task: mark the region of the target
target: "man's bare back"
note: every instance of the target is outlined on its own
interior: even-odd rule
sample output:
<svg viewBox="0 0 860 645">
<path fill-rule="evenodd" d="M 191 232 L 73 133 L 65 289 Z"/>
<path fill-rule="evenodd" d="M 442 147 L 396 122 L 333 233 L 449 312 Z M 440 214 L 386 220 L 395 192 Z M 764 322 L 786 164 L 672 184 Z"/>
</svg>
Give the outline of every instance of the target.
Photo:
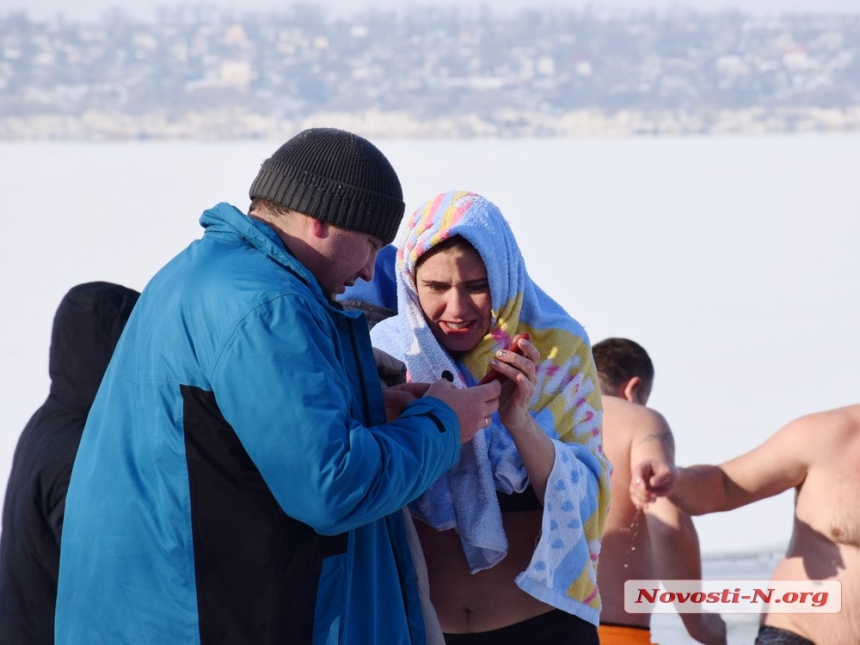
<svg viewBox="0 0 860 645">
<path fill-rule="evenodd" d="M 598 572 L 598 580 L 604 602 L 600 620 L 609 623 L 647 627 L 651 623 L 649 614 L 628 614 L 624 611 L 623 586 L 627 579 L 655 579 L 656 571 L 651 545 L 649 526 L 643 511 L 634 506 L 628 495 L 631 473 L 631 458 L 635 465 L 643 460 L 636 457 L 642 448 L 653 448 L 666 459 L 671 459 L 671 454 L 664 450 L 666 439 L 663 430 L 665 423 L 657 414 L 641 405 L 613 396 L 604 396 L 604 448 L 613 468 L 611 479 L 612 503 L 605 527 L 601 550 L 601 560 Z M 656 509 L 656 503 L 649 511 Z"/>
<path fill-rule="evenodd" d="M 628 579 L 653 580 L 657 579 L 698 580 L 702 576 L 698 540 L 692 520 L 666 499 L 654 500 L 645 513 L 632 503 L 629 493 L 632 468 L 646 459 L 674 465 L 674 440 L 670 427 L 662 415 L 646 407 L 654 379 L 654 366 L 646 350 L 634 341 L 624 338 L 608 338 L 594 345 L 592 349 L 599 376 L 604 410 L 603 427 L 604 449 L 613 467 L 611 482 L 612 499 L 602 541 L 598 583 L 604 603 L 601 615 L 601 640 L 609 643 L 626 642 L 633 627 L 638 643 L 644 635 L 638 629 L 649 629 L 650 614 L 628 614 L 624 609 L 624 584 Z M 726 626 L 718 614 L 681 614 L 682 619 L 689 634 L 701 643 L 720 645 L 726 642 Z"/>
<path fill-rule="evenodd" d="M 755 449 L 719 466 L 696 466 L 680 469 L 641 464 L 634 469 L 634 482 L 630 492 L 634 502 L 641 505 L 656 495 L 666 495 L 691 515 L 730 510 L 793 488 L 797 491 L 793 532 L 787 552 L 772 574 L 773 580 L 840 580 L 842 587 L 842 610 L 836 614 L 767 614 L 762 622 L 766 625 L 790 631 L 821 645 L 837 645 L 860 642 L 860 504 L 857 500 L 860 489 L 860 404 L 804 416 L 788 424 Z"/>
<path fill-rule="evenodd" d="M 690 518 L 666 499 L 657 500 L 644 512 L 633 504 L 628 493 L 632 467 L 645 459 L 659 459 L 674 464 L 674 439 L 668 424 L 661 414 L 640 404 L 615 396 L 604 396 L 604 449 L 614 468 L 611 479 L 612 502 L 602 542 L 598 582 L 604 604 L 601 616 L 601 623 L 642 627 L 650 626 L 650 614 L 630 614 L 624 611 L 624 581 L 631 579 L 700 579 L 701 571 L 697 534 Z M 725 642 L 725 626 L 717 615 L 683 614 L 682 618 L 689 633 L 700 642 L 711 643 Z"/>
</svg>

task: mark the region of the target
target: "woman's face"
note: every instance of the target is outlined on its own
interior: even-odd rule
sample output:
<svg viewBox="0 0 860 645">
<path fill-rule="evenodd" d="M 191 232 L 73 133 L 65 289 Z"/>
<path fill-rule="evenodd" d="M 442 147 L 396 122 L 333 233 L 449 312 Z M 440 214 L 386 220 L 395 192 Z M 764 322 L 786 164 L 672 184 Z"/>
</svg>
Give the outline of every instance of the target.
<svg viewBox="0 0 860 645">
<path fill-rule="evenodd" d="M 428 324 L 437 340 L 450 352 L 457 354 L 471 350 L 489 330 L 491 318 L 491 301 L 486 269 L 477 251 L 469 247 L 452 247 L 433 253 L 423 260 L 416 272 L 416 285 L 420 305 Z"/>
</svg>

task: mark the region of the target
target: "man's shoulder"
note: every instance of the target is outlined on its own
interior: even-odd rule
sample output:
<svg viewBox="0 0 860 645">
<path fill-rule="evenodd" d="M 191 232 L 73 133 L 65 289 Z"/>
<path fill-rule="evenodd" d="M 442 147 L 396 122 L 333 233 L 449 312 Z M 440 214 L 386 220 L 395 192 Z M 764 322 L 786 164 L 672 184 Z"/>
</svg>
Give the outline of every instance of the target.
<svg viewBox="0 0 860 645">
<path fill-rule="evenodd" d="M 646 459 L 674 460 L 674 437 L 668 424 L 662 414 L 651 408 L 615 397 L 605 397 L 604 402 L 603 433 L 606 452 L 616 468 L 623 467 L 625 471 Z"/>
<path fill-rule="evenodd" d="M 860 404 L 828 410 L 803 416 L 793 421 L 783 428 L 773 439 L 780 438 L 781 444 L 795 451 L 807 454 L 811 466 L 818 465 L 830 468 L 837 464 L 847 462 L 860 463 Z"/>
<path fill-rule="evenodd" d="M 817 446 L 827 452 L 834 450 L 843 450 L 847 445 L 860 444 L 860 404 L 810 413 L 794 419 L 775 432 L 766 443 L 781 446 L 789 446 L 807 450 Z"/>
<path fill-rule="evenodd" d="M 655 409 L 617 397 L 603 397 L 604 430 L 619 434 L 627 434 L 631 439 L 638 433 L 651 431 L 656 428 L 661 428 L 666 431 L 670 431 L 668 423 L 663 415 Z"/>
<path fill-rule="evenodd" d="M 847 438 L 860 437 L 860 405 L 850 405 L 810 415 L 808 416 L 814 423 L 818 423 L 822 425 L 831 427 L 833 430 L 842 434 Z"/>
</svg>

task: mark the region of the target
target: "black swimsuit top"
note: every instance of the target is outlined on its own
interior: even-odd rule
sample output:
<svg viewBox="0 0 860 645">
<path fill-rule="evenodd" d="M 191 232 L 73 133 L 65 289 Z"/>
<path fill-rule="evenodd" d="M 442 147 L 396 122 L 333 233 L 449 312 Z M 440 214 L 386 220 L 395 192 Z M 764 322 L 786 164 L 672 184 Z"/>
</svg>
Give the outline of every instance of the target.
<svg viewBox="0 0 860 645">
<path fill-rule="evenodd" d="M 521 511 L 540 510 L 542 507 L 532 487 L 528 486 L 522 493 L 517 493 L 507 494 L 500 491 L 496 491 L 500 507 L 502 513 Z"/>
</svg>

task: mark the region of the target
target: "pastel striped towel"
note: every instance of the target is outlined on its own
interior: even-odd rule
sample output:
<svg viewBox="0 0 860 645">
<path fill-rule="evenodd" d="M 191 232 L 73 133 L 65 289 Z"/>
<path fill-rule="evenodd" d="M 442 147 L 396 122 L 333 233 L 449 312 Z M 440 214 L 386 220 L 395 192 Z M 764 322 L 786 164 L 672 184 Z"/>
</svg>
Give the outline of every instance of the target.
<svg viewBox="0 0 860 645">
<path fill-rule="evenodd" d="M 601 604 L 595 579 L 601 538 L 608 507 L 610 465 L 602 452 L 602 411 L 597 377 L 588 337 L 582 326 L 530 279 L 513 233 L 497 206 L 477 194 L 460 191 L 441 194 L 426 203 L 407 220 L 397 249 L 398 315 L 379 323 L 372 331 L 373 344 L 406 362 L 409 379 L 415 382 L 434 382 L 446 369 L 460 388 L 475 384 L 485 372 L 496 349 L 507 347 L 516 333 L 527 332 L 542 356 L 537 367 L 538 384 L 531 407 L 532 415 L 554 443 L 555 458 L 545 494 L 541 536 L 529 565 L 516 579 L 517 585 L 533 597 L 598 625 Z M 473 573 L 492 566 L 507 554 L 507 542 L 495 490 L 522 493 L 529 481 L 512 439 L 495 414 L 492 424 L 462 448 L 459 462 L 409 507 L 413 514 L 439 530 L 456 528 Z M 461 235 L 475 247 L 486 265 L 491 294 L 492 316 L 490 331 L 476 346 L 456 362 L 437 341 L 426 323 L 419 304 L 414 277 L 417 259 L 436 245 L 452 236 Z"/>
</svg>

